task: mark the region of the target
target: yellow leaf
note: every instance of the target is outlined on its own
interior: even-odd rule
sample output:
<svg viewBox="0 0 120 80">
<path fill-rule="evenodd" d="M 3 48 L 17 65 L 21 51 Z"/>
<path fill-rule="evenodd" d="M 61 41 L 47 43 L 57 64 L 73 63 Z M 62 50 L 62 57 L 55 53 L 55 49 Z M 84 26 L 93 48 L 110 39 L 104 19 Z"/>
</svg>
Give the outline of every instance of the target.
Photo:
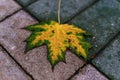
<svg viewBox="0 0 120 80">
<path fill-rule="evenodd" d="M 65 52 L 67 48 L 70 48 L 74 50 L 76 55 L 79 56 L 81 56 L 85 58 L 86 60 L 88 56 L 87 53 L 88 49 L 90 48 L 90 44 L 86 42 L 85 43 L 84 37 L 83 35 L 87 34 L 87 32 L 73 25 L 65 24 L 60 24 L 54 21 L 51 21 L 47 23 L 42 23 L 33 25 L 26 27 L 27 30 L 31 30 L 32 32 L 32 33 L 29 38 L 28 36 L 26 49 L 27 51 L 32 49 L 33 49 L 33 48 L 41 46 L 42 44 L 46 44 L 48 47 L 48 59 L 50 62 L 53 68 L 57 63 L 59 63 L 61 61 L 65 61 Z"/>
</svg>

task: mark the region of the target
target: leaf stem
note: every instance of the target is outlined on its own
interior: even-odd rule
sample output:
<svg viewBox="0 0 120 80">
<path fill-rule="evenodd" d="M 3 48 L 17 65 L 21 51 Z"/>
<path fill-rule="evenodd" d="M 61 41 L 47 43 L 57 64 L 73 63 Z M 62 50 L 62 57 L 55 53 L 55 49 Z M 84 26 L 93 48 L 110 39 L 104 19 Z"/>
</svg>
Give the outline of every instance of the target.
<svg viewBox="0 0 120 80">
<path fill-rule="evenodd" d="M 60 20 L 60 14 L 61 4 L 61 0 L 59 0 L 58 3 L 58 23 L 60 24 L 61 23 Z"/>
</svg>

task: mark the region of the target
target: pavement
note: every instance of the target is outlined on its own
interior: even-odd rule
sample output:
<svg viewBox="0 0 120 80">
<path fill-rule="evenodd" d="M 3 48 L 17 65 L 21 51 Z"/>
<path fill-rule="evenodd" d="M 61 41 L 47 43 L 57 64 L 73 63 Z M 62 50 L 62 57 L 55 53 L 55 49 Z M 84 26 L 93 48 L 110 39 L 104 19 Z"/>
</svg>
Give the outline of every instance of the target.
<svg viewBox="0 0 120 80">
<path fill-rule="evenodd" d="M 92 47 L 89 51 L 89 53 L 90 57 L 88 62 L 81 58 L 77 57 L 74 53 L 69 50 L 66 51 L 66 64 L 62 62 L 61 62 L 55 66 L 54 71 L 52 71 L 51 66 L 48 60 L 47 59 L 47 49 L 46 45 L 44 45 L 29 51 L 26 55 L 24 52 L 26 43 L 23 41 L 32 33 L 21 28 L 27 27 L 26 26 L 38 23 L 42 21 L 54 20 L 57 21 L 57 0 L 0 0 L 0 80 L 120 80 L 120 0 L 65 0 L 67 1 L 62 0 L 61 5 L 61 23 L 64 23 L 73 24 L 91 33 L 92 37 L 87 38 L 87 41 L 91 43 Z"/>
</svg>

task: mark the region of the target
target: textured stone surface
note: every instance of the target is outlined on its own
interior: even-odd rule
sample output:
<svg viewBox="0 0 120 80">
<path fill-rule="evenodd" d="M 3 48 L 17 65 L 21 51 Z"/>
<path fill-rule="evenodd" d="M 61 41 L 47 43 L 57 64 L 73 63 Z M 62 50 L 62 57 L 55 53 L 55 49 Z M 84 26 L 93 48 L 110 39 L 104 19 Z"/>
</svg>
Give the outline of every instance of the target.
<svg viewBox="0 0 120 80">
<path fill-rule="evenodd" d="M 38 1 L 36 0 L 15 0 L 18 2 L 22 5 L 24 6 L 28 6 L 30 4 L 35 1 Z"/>
<path fill-rule="evenodd" d="M 0 80 L 31 80 L 31 78 L 26 75 L 15 63 L 7 54 L 0 46 Z"/>
<path fill-rule="evenodd" d="M 79 74 L 78 74 L 71 79 L 72 80 L 109 80 L 106 78 L 100 73 L 92 66 L 91 65 L 87 65 L 87 66 L 83 68 L 83 69 L 79 71 Z"/>
<path fill-rule="evenodd" d="M 13 16 L 4 21 L 5 22 L 0 23 L 0 42 L 11 54 L 30 74 L 36 79 L 34 80 L 65 80 L 71 76 L 76 70 L 84 64 L 84 62 L 80 59 L 74 55 L 69 51 L 66 52 L 66 60 L 67 64 L 60 62 L 55 68 L 53 73 L 51 67 L 51 66 L 47 59 L 47 47 L 45 46 L 40 47 L 32 50 L 30 51 L 26 54 L 24 54 L 25 46 L 25 42 L 23 42 L 30 34 L 31 33 L 25 30 L 21 29 L 19 29 L 34 23 L 38 23 L 27 14 L 23 11 L 21 11 L 19 12 Z"/>
<path fill-rule="evenodd" d="M 4 19 L 5 17 L 11 14 L 21 8 L 20 7 L 18 4 L 17 4 L 12 0 L 0 0 L 0 20 Z"/>
<path fill-rule="evenodd" d="M 24 12 L 22 11 L 18 12 L 20 13 L 14 14 L 14 16 L 13 16 L 8 19 L 7 19 L 4 21 L 0 23 L 0 43 L 3 44 L 8 44 L 6 46 L 10 48 L 11 49 L 16 49 L 17 47 L 16 43 L 18 44 L 22 44 L 18 41 L 22 38 L 21 37 L 23 38 L 26 36 L 24 36 L 25 32 L 20 28 L 27 26 L 27 25 L 36 23 L 38 21 L 33 20 L 35 19 L 30 18 L 30 16 Z M 27 32 L 26 34 L 28 34 Z M 18 36 L 22 36 L 20 37 Z"/>
<path fill-rule="evenodd" d="M 68 51 L 66 53 L 66 63 L 68 64 L 66 64 L 62 62 L 61 62 L 57 65 L 55 67 L 54 72 L 52 72 L 51 66 L 47 59 L 47 51 L 46 46 L 42 46 L 42 47 L 35 49 L 29 52 L 28 53 L 27 55 L 23 56 L 25 61 L 28 63 L 23 65 L 27 65 L 29 67 L 26 69 L 32 73 L 35 79 L 40 80 L 67 80 L 79 67 L 83 65 L 83 62 L 72 53 Z M 29 63 L 31 64 L 28 64 Z"/>
<path fill-rule="evenodd" d="M 38 0 L 38 1 L 31 5 L 27 8 L 30 12 L 40 20 L 42 21 L 55 20 L 57 21 L 58 4 L 58 0 Z M 87 6 L 94 2 L 96 0 L 60 0 L 62 1 L 61 4 L 61 22 L 63 22 L 69 19 L 78 12 L 85 8 Z"/>
<path fill-rule="evenodd" d="M 110 0 L 112 1 L 106 0 L 101 0 L 94 5 L 79 15 L 69 23 L 74 24 L 88 31 L 93 37 L 94 38 L 90 39 L 90 41 L 92 45 L 93 48 L 90 50 L 90 54 L 94 54 L 98 52 L 107 42 L 109 42 L 110 39 L 113 38 L 114 35 L 120 31 L 120 3 L 115 0 Z"/>
<path fill-rule="evenodd" d="M 120 36 L 118 36 L 113 42 L 112 41 L 110 45 L 109 43 L 109 45 L 106 49 L 105 47 L 105 51 L 104 49 L 99 56 L 93 60 L 93 64 L 97 66 L 98 68 L 99 69 L 104 73 L 112 80 L 120 80 Z"/>
</svg>

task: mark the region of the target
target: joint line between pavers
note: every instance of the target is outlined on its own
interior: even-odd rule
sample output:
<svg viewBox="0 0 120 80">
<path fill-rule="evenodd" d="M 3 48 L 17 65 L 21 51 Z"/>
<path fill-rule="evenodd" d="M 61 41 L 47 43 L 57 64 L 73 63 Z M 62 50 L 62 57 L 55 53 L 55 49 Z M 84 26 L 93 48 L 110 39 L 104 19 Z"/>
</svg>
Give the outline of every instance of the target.
<svg viewBox="0 0 120 80">
<path fill-rule="evenodd" d="M 90 59 L 90 62 L 89 60 L 90 64 L 92 60 L 100 55 L 100 53 L 112 42 L 119 34 L 120 36 L 120 31 L 119 31 L 113 36 L 114 37 L 110 39 L 102 48 L 98 51 L 93 59 Z"/>
<path fill-rule="evenodd" d="M 94 64 L 90 63 L 90 65 L 91 65 L 102 75 L 109 80 L 111 80 L 105 73 L 100 70 L 99 71 L 99 67 L 98 69 Z"/>
<path fill-rule="evenodd" d="M 37 0 L 33 1 L 27 5 L 23 6 L 19 1 L 15 0 L 14 1 L 22 7 L 27 7 L 31 5 L 32 4 L 33 4 L 39 0 Z"/>
<path fill-rule="evenodd" d="M 5 47 L 4 49 L 4 45 L 3 47 L 0 43 L 0 45 L 2 48 L 8 55 L 17 65 L 21 70 L 33 80 L 35 80 L 32 75 L 23 68 L 21 64 L 20 65 L 18 61 L 17 63 L 17 61 L 6 49 Z"/>
<path fill-rule="evenodd" d="M 89 64 L 84 64 L 84 65 L 78 68 L 73 74 L 74 75 L 72 75 L 66 80 L 71 80 L 72 78 L 78 74 L 79 74 L 79 71 L 84 68 L 84 67 L 88 65 Z"/>
<path fill-rule="evenodd" d="M 95 54 L 95 58 L 98 57 L 99 57 L 100 53 L 113 41 L 114 41 L 115 38 L 120 35 L 120 31 L 109 41 L 108 42 L 105 46 L 101 48 L 97 54 L 96 56 Z M 90 64 L 103 75 L 110 80 L 110 78 L 103 72 L 92 63 L 93 58 L 89 63 Z"/>
<path fill-rule="evenodd" d="M 93 2 L 87 6 L 88 7 L 81 9 L 83 10 L 80 10 L 76 13 L 75 13 L 73 17 L 72 17 L 68 20 L 65 22 L 63 23 L 68 23 L 79 15 L 85 11 L 92 6 L 100 1 L 101 0 L 94 0 L 94 2 Z"/>
<path fill-rule="evenodd" d="M 0 20 L 0 23 L 7 19 L 8 18 L 19 12 L 21 10 L 23 10 L 21 8 L 11 14 L 5 17 L 4 19 Z"/>
<path fill-rule="evenodd" d="M 41 21 L 29 11 L 26 9 L 26 8 L 32 4 L 33 4 L 39 0 L 37 0 L 35 1 L 26 6 L 21 5 L 18 1 L 14 0 L 14 1 L 23 8 L 21 9 L 28 13 L 31 17 L 39 22 Z"/>
<path fill-rule="evenodd" d="M 91 61 L 94 59 L 91 60 L 85 64 L 81 67 L 78 68 L 75 72 L 76 73 L 72 73 L 74 74 L 70 76 L 67 80 L 71 80 L 75 75 L 79 74 L 79 70 L 83 69 L 83 68 L 89 64 L 93 66 L 97 71 L 98 69 L 98 73 L 99 72 L 108 79 L 110 80 L 110 79 L 106 74 L 101 71 L 93 64 L 92 63 Z M 109 41 L 108 42 L 99 52 L 99 53 L 107 47 L 119 34 L 120 36 L 120 31 Z M 100 54 L 96 55 L 97 58 L 98 55 Z"/>
</svg>

